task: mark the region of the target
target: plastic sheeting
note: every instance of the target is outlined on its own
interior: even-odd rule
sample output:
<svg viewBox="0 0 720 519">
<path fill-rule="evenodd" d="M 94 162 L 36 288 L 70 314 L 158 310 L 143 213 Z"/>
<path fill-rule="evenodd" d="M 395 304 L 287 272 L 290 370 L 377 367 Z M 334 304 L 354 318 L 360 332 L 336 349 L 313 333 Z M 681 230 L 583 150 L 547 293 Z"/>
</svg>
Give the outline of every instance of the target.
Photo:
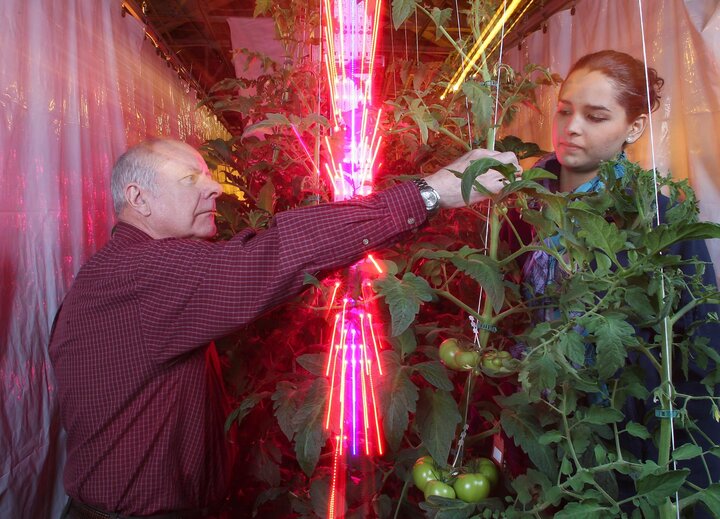
<svg viewBox="0 0 720 519">
<path fill-rule="evenodd" d="M 206 111 L 196 110 L 197 98 L 157 54 L 150 40 L 145 40 L 142 26 L 134 18 L 121 16 L 120 0 L 1 0 L 0 5 L 0 48 L 4 49 L 0 65 L 0 387 L 2 410 L 0 414 L 0 518 L 57 518 L 65 501 L 62 483 L 63 444 L 56 411 L 53 380 L 46 348 L 52 319 L 78 268 L 108 239 L 113 220 L 109 183 L 109 171 L 118 154 L 147 135 L 171 135 L 196 144 L 226 132 Z"/>
<path fill-rule="evenodd" d="M 688 178 L 700 200 L 701 218 L 720 223 L 720 2 L 716 0 L 642 0 L 642 13 L 648 64 L 656 69 L 665 82 L 662 92 L 661 106 L 652 115 L 656 165 L 661 172 L 670 172 L 675 179 Z M 506 51 L 504 61 L 517 70 L 528 63 L 541 64 L 564 76 L 575 61 L 587 53 L 605 49 L 624 51 L 643 60 L 639 2 L 635 0 L 585 0 L 577 2 L 574 17 L 569 10 L 561 11 L 548 20 L 546 32 L 538 31 L 526 37 L 520 50 L 513 48 Z M 542 90 L 540 101 L 542 115 L 525 110 L 508 132 L 552 150 L 551 129 L 558 88 L 547 87 Z M 628 148 L 628 157 L 648 169 L 652 167 L 649 130 L 643 138 Z M 716 272 L 720 274 L 720 240 L 711 240 L 708 244 Z"/>
<path fill-rule="evenodd" d="M 46 346 L 52 317 L 79 267 L 107 240 L 113 219 L 108 184 L 110 167 L 120 152 L 146 135 L 172 135 L 194 143 L 224 133 L 217 121 L 195 108 L 196 98 L 158 56 L 135 19 L 121 17 L 120 0 L 1 0 L 0 65 L 0 386 L 0 518 L 56 518 L 65 499 L 61 484 L 62 446 Z M 718 159 L 720 137 L 719 97 L 720 11 L 717 0 L 643 0 L 648 59 L 666 80 L 662 106 L 654 115 L 655 151 L 660 170 L 671 169 L 675 177 L 689 177 L 700 197 L 704 218 L 720 222 Z M 544 64 L 563 75 L 580 55 L 604 48 L 617 48 L 641 57 L 639 9 L 636 0 L 577 0 L 575 16 L 564 10 L 548 21 L 548 32 L 529 35 L 520 51 L 510 49 L 505 58 L 514 68 L 528 62 Z M 550 126 L 556 91 L 549 88 L 542 102 L 544 116 L 518 119 L 514 133 L 550 149 Z M 647 138 L 631 147 L 633 157 L 649 167 Z M 710 244 L 718 265 L 718 245 Z"/>
</svg>

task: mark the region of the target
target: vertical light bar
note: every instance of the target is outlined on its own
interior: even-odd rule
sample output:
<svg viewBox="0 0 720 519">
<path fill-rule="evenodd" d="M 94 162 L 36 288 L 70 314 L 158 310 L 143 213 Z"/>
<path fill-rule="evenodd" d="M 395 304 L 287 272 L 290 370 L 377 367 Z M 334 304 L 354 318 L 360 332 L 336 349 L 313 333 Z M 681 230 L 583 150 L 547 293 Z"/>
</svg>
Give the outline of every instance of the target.
<svg viewBox="0 0 720 519">
<path fill-rule="evenodd" d="M 374 331 L 374 327 L 372 325 L 372 314 L 368 314 L 368 324 L 371 333 L 376 360 L 379 374 L 383 376 L 379 355 L 378 347 L 377 342 Z"/>
<path fill-rule="evenodd" d="M 328 80 L 329 102 L 335 127 L 321 141 L 326 148 L 324 169 L 332 186 L 334 201 L 341 201 L 356 195 L 365 195 L 372 191 L 373 171 L 382 140 L 378 133 L 382 113 L 371 108 L 373 75 L 377 68 L 374 62 L 377 49 L 381 3 L 377 0 L 323 0 L 323 11 L 325 15 L 326 61 L 324 65 Z M 335 318 L 328 361 L 325 368 L 326 376 L 330 376 L 330 392 L 325 425 L 335 439 L 333 466 L 327 517 L 335 519 L 344 513 L 343 456 L 362 454 L 382 453 L 381 429 L 374 386 L 376 375 L 382 376 L 378 348 L 379 343 L 373 332 L 369 306 L 372 300 L 367 276 L 375 274 L 371 271 L 364 271 L 351 266 L 353 279 L 360 283 L 361 296 L 353 296 L 352 286 L 348 287 L 341 310 Z M 332 132 L 343 132 L 342 154 L 331 145 L 337 142 L 338 134 L 332 139 Z M 383 269 L 373 256 L 368 258 L 380 275 Z"/>
</svg>

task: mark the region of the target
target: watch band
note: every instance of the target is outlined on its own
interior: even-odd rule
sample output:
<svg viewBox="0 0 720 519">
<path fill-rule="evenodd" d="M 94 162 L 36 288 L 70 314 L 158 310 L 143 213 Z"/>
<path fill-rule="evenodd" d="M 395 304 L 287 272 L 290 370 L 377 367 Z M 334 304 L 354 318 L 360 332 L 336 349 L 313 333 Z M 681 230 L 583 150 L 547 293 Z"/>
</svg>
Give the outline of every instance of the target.
<svg viewBox="0 0 720 519">
<path fill-rule="evenodd" d="M 418 189 L 422 197 L 428 212 L 432 214 L 438 210 L 440 205 L 440 197 L 436 190 L 429 185 L 423 178 L 413 178 L 411 181 Z"/>
<path fill-rule="evenodd" d="M 429 185 L 425 180 L 424 178 L 414 178 L 410 181 L 418 187 L 418 189 L 422 191 L 422 190 L 427 188 L 432 189 Z"/>
</svg>

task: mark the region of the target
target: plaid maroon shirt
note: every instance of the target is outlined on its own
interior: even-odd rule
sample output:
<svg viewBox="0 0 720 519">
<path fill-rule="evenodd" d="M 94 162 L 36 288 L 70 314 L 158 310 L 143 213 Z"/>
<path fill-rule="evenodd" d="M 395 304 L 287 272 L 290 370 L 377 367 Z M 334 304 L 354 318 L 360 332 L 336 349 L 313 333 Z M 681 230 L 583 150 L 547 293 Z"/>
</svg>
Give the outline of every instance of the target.
<svg viewBox="0 0 720 519">
<path fill-rule="evenodd" d="M 49 349 L 57 381 L 62 421 L 67 433 L 67 462 L 63 478 L 67 494 L 81 502 L 126 515 L 144 515 L 209 506 L 222 501 L 226 493 L 226 476 L 222 468 L 227 458 L 223 432 L 222 387 L 209 359 L 214 350 L 208 343 L 247 323 L 302 291 L 303 275 L 340 267 L 358 261 L 368 250 L 388 246 L 425 221 L 427 212 L 415 186 L 407 183 L 369 197 L 289 211 L 277 215 L 273 227 L 258 234 L 248 230 L 225 242 L 173 239 L 154 240 L 133 226 L 119 222 L 110 242 L 81 269 L 64 302 Z"/>
</svg>

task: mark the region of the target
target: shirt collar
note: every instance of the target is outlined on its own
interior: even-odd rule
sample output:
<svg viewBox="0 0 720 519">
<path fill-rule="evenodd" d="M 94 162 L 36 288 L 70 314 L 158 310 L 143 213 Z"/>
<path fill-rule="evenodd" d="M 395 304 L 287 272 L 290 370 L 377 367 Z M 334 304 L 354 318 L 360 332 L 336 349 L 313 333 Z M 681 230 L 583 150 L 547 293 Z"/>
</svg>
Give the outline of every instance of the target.
<svg viewBox="0 0 720 519">
<path fill-rule="evenodd" d="M 139 242 L 153 240 L 152 237 L 140 229 L 126 222 L 118 221 L 111 231 L 112 239 L 133 242 Z"/>
</svg>

